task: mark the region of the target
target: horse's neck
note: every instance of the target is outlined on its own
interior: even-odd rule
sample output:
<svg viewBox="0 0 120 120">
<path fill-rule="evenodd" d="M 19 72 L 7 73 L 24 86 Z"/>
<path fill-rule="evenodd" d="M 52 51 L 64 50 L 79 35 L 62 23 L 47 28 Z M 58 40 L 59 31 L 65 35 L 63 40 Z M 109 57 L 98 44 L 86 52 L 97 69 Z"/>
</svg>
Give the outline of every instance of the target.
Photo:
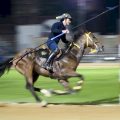
<svg viewBox="0 0 120 120">
<path fill-rule="evenodd" d="M 84 53 L 84 45 L 81 40 L 81 45 L 79 45 L 79 43 L 75 42 L 73 47 L 71 49 L 69 53 L 63 59 L 63 61 L 67 62 L 69 65 L 71 64 L 73 68 L 73 69 L 76 69 Z M 69 63 L 71 63 L 69 64 Z"/>
<path fill-rule="evenodd" d="M 79 43 L 76 42 L 73 48 L 72 50 L 71 48 L 71 54 L 75 56 L 78 63 L 79 61 L 80 63 L 80 60 L 82 57 L 84 53 L 84 49 L 85 45 L 81 42 L 80 47 L 79 44 Z M 78 48 L 77 45 L 78 46 L 79 46 Z M 76 45 L 76 46 L 75 46 L 75 45 Z"/>
</svg>

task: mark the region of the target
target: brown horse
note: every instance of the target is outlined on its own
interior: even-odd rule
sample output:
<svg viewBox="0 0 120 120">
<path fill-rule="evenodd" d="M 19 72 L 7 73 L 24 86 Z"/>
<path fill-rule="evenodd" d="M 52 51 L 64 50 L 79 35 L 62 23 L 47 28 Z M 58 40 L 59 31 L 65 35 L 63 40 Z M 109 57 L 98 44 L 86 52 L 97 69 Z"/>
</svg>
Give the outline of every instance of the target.
<svg viewBox="0 0 120 120">
<path fill-rule="evenodd" d="M 60 57 L 54 60 L 53 65 L 53 73 L 50 72 L 41 67 L 44 62 L 45 62 L 46 58 L 38 54 L 39 53 L 38 51 L 34 51 L 34 49 L 26 49 L 8 60 L 0 65 L 0 76 L 2 76 L 4 74 L 5 70 L 9 70 L 11 66 L 13 67 L 19 72 L 26 78 L 26 88 L 29 89 L 32 94 L 36 100 L 37 102 L 41 102 L 41 100 L 37 95 L 35 92 L 36 91 L 43 92 L 43 89 L 38 88 L 34 87 L 34 84 L 37 80 L 39 76 L 40 75 L 48 77 L 55 79 L 57 79 L 59 83 L 63 85 L 66 90 L 69 91 L 66 93 L 70 93 L 76 90 L 80 90 L 80 86 L 84 79 L 82 75 L 76 72 L 77 67 L 79 64 L 82 57 L 84 53 L 86 48 L 88 48 L 96 50 L 97 52 L 103 50 L 103 48 L 99 40 L 90 32 L 83 33 L 82 35 L 78 32 L 74 34 L 74 39 L 67 52 L 66 52 Z M 70 88 L 68 79 L 72 77 L 78 77 L 79 79 L 76 86 L 74 88 Z M 45 50 L 41 48 L 42 52 L 48 53 L 46 51 L 46 48 Z"/>
</svg>

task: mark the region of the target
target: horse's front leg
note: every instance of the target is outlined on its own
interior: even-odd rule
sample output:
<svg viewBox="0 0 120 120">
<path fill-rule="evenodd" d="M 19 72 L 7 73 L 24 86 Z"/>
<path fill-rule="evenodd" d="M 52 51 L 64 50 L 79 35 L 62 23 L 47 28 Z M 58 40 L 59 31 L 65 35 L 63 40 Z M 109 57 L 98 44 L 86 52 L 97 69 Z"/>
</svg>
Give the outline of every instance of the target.
<svg viewBox="0 0 120 120">
<path fill-rule="evenodd" d="M 64 91 L 62 90 L 50 90 L 51 94 L 62 95 L 70 94 L 73 93 L 73 89 L 69 86 L 69 82 L 68 81 L 64 79 L 65 80 L 61 79 L 58 79 L 58 82 L 63 86 L 65 90 Z"/>
<path fill-rule="evenodd" d="M 69 82 L 66 78 L 66 80 L 63 80 L 59 79 L 58 82 L 63 86 L 65 90 L 67 90 L 68 91 L 73 89 L 69 86 Z"/>
<path fill-rule="evenodd" d="M 71 72 L 67 72 L 64 76 L 66 79 L 74 77 L 78 77 L 79 79 L 79 81 L 77 81 L 76 86 L 75 85 L 72 89 L 76 91 L 80 91 L 78 90 L 82 89 L 82 85 L 84 81 L 84 79 L 83 75 L 80 74 L 75 72 L 76 71 L 69 71 Z"/>
</svg>

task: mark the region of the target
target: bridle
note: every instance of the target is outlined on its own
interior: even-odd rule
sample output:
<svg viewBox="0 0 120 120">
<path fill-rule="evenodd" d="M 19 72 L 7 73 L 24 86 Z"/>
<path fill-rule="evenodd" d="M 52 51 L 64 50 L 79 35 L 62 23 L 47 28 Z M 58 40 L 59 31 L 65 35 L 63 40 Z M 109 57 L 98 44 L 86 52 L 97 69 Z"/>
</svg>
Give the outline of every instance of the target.
<svg viewBox="0 0 120 120">
<path fill-rule="evenodd" d="M 97 44 L 95 44 L 99 42 L 94 42 L 93 41 L 91 37 L 90 36 L 91 32 L 87 32 L 89 33 L 85 33 L 85 38 L 86 36 L 85 43 L 86 41 L 86 46 L 89 47 L 89 41 L 93 42 L 94 46 L 95 46 L 95 49 L 92 49 L 92 47 L 90 53 L 94 53 L 97 52 L 98 48 Z M 81 47 L 77 44 L 78 43 L 72 42 L 69 47 L 75 46 L 76 47 L 79 49 L 81 49 Z"/>
</svg>

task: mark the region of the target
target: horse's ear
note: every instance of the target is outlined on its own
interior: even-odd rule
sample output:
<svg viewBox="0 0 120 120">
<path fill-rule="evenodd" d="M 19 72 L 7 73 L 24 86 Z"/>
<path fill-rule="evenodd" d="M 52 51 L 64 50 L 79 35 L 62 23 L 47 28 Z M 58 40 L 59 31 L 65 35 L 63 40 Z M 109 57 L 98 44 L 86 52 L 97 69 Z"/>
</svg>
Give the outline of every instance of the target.
<svg viewBox="0 0 120 120">
<path fill-rule="evenodd" d="M 88 33 L 89 32 L 86 28 L 84 32 L 84 33 Z"/>
<path fill-rule="evenodd" d="M 87 33 L 89 33 L 89 31 L 83 27 L 81 29 L 82 34 Z"/>
<path fill-rule="evenodd" d="M 85 32 L 85 31 L 82 27 L 80 30 L 82 34 Z"/>
<path fill-rule="evenodd" d="M 82 29 L 80 29 L 76 30 L 73 34 L 73 40 L 77 40 L 83 33 L 82 34 Z"/>
</svg>

